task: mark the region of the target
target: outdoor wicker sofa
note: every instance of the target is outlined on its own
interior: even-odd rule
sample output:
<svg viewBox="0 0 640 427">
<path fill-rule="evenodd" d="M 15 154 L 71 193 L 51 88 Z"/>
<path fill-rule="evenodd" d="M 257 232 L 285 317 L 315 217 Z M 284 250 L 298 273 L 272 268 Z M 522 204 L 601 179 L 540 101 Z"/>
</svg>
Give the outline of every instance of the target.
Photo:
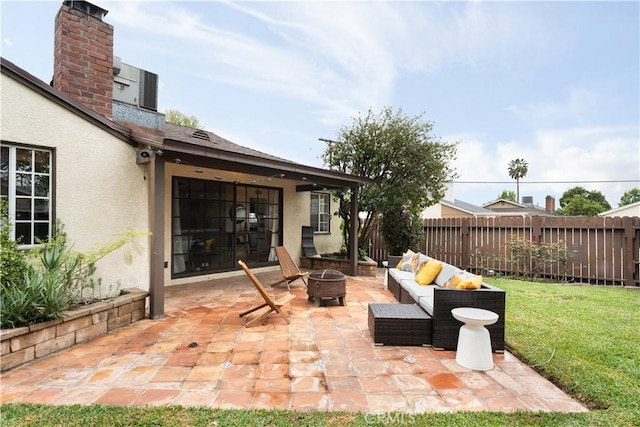
<svg viewBox="0 0 640 427">
<path fill-rule="evenodd" d="M 497 352 L 504 352 L 505 304 L 507 292 L 483 282 L 480 289 L 455 289 L 442 287 L 454 274 L 471 275 L 471 274 L 448 264 L 443 263 L 443 269 L 431 285 L 425 286 L 421 285 L 414 280 L 415 273 L 394 268 L 402 257 L 390 256 L 388 260 L 387 277 L 387 287 L 400 304 L 417 304 L 432 317 L 431 328 L 432 346 L 437 349 L 455 350 L 457 346 L 458 334 L 462 323 L 455 319 L 451 313 L 452 308 L 463 307 L 473 307 L 489 310 L 497 314 L 499 318 L 495 324 L 487 326 L 491 337 L 492 351 Z"/>
</svg>

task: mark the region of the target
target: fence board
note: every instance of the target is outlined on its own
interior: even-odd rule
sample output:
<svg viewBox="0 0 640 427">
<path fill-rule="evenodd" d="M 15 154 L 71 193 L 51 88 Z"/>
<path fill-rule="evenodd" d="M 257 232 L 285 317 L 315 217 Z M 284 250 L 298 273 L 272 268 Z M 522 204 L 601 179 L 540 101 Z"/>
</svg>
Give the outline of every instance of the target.
<svg viewBox="0 0 640 427">
<path fill-rule="evenodd" d="M 509 243 L 516 238 L 543 245 L 565 244 L 571 254 L 566 264 L 555 262 L 542 271 L 542 277 L 593 284 L 640 286 L 640 217 L 610 218 L 562 217 L 499 217 L 424 219 L 424 238 L 417 249 L 438 259 L 471 271 L 485 273 L 489 270 L 509 274 L 515 273 Z M 369 256 L 380 262 L 388 257 L 382 237 L 374 230 L 369 243 Z"/>
</svg>

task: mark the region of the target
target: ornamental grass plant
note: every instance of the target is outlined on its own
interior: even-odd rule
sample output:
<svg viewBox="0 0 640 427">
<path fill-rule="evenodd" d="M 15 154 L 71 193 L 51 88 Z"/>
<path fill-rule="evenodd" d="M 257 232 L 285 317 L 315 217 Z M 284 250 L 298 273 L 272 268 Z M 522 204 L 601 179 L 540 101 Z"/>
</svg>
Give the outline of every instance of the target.
<svg viewBox="0 0 640 427">
<path fill-rule="evenodd" d="M 119 286 L 111 286 L 105 291 L 99 278 L 94 278 L 97 261 L 124 245 L 131 242 L 137 237 L 146 233 L 127 231 L 112 242 L 86 254 L 74 251 L 68 240 L 62 223 L 58 221 L 55 225 L 51 238 L 28 251 L 20 249 L 20 241 L 11 240 L 12 225 L 6 214 L 6 203 L 1 201 L 2 221 L 0 228 L 0 305 L 0 328 L 5 329 L 27 326 L 60 318 L 63 312 L 87 304 L 116 296 Z"/>
</svg>

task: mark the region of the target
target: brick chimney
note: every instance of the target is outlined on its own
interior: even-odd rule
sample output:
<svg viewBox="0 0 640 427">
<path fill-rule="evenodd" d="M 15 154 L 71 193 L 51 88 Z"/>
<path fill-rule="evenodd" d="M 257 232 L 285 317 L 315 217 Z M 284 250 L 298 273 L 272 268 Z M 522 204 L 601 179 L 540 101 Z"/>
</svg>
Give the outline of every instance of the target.
<svg viewBox="0 0 640 427">
<path fill-rule="evenodd" d="M 545 210 L 550 213 L 556 212 L 555 211 L 555 198 L 549 195 L 547 195 L 545 199 Z"/>
<path fill-rule="evenodd" d="M 54 67 L 53 86 L 78 101 L 111 120 L 112 114 L 113 84 L 113 26 L 101 21 L 108 11 L 85 1 L 65 0 L 55 19 L 54 54 Z"/>
</svg>

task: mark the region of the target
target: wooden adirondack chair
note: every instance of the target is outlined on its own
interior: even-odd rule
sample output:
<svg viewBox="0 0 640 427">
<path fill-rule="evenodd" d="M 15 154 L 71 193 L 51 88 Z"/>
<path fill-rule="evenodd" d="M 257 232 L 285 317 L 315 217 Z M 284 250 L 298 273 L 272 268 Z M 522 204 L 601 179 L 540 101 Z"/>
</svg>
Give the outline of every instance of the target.
<svg viewBox="0 0 640 427">
<path fill-rule="evenodd" d="M 270 314 L 274 312 L 278 313 L 284 318 L 287 323 L 291 322 L 281 309 L 281 307 L 291 302 L 296 296 L 288 292 L 284 292 L 278 295 L 270 295 L 265 289 L 261 282 L 242 260 L 238 260 L 238 264 L 242 267 L 246 274 L 259 292 L 264 301 L 265 302 L 239 314 L 240 318 L 251 313 L 258 312 L 255 316 L 244 325 L 247 327 L 262 319 L 267 319 Z"/>
<path fill-rule="evenodd" d="M 284 246 L 277 246 L 275 249 L 278 260 L 283 276 L 283 280 L 275 283 L 271 286 L 274 286 L 285 282 L 290 292 L 289 284 L 298 279 L 302 279 L 306 286 L 309 286 L 306 277 L 309 273 L 300 271 L 299 267 L 295 263 Z"/>
</svg>

